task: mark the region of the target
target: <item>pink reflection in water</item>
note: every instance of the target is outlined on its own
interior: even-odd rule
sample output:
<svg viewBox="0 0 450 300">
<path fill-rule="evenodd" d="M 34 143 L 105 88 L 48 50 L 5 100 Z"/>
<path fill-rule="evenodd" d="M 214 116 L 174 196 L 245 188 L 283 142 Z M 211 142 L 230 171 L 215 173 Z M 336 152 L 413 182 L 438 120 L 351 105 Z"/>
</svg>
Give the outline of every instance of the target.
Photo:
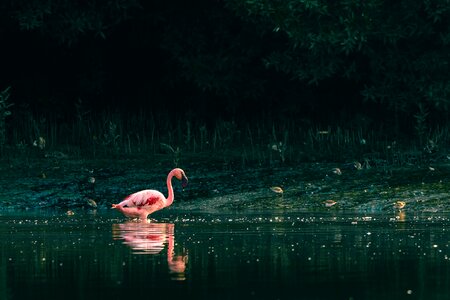
<svg viewBox="0 0 450 300">
<path fill-rule="evenodd" d="M 113 239 L 120 239 L 133 250 L 135 254 L 157 254 L 161 252 L 167 244 L 167 261 L 170 274 L 174 280 L 184 280 L 185 278 L 186 265 L 188 260 L 188 254 L 183 252 L 181 255 L 175 255 L 175 251 L 174 247 L 175 243 L 174 229 L 175 225 L 171 223 L 147 223 L 129 221 L 128 222 L 112 225 L 112 229 Z"/>
</svg>

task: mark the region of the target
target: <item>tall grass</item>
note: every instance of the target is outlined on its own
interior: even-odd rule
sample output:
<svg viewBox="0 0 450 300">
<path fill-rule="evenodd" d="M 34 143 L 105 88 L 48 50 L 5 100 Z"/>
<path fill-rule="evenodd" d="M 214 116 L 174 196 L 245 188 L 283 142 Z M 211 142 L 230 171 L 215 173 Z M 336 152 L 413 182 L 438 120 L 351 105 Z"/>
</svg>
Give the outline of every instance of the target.
<svg viewBox="0 0 450 300">
<path fill-rule="evenodd" d="M 9 121 L 7 129 L 8 139 L 7 150 L 2 156 L 25 155 L 91 158 L 126 157 L 150 157 L 162 154 L 171 156 L 175 165 L 179 164 L 184 157 L 216 160 L 228 165 L 232 163 L 245 165 L 254 164 L 262 166 L 324 161 L 343 162 L 361 161 L 371 165 L 419 163 L 447 154 L 443 151 L 450 141 L 449 128 L 437 128 L 421 135 L 426 143 L 396 136 L 381 129 L 368 129 L 362 126 L 349 128 L 343 126 L 309 127 L 300 126 L 295 120 L 276 122 L 265 120 L 251 123 L 219 120 L 215 124 L 208 126 L 200 121 L 180 119 L 172 122 L 165 116 L 156 116 L 142 112 L 132 115 L 106 112 L 95 116 L 89 113 L 78 113 L 76 118 L 65 120 L 29 113 L 15 114 Z"/>
<path fill-rule="evenodd" d="M 11 115 L 11 113 L 10 108 L 13 104 L 9 102 L 10 91 L 10 87 L 8 87 L 2 91 L 0 91 L 0 149 L 1 147 L 2 149 L 6 142 L 6 118 Z"/>
</svg>

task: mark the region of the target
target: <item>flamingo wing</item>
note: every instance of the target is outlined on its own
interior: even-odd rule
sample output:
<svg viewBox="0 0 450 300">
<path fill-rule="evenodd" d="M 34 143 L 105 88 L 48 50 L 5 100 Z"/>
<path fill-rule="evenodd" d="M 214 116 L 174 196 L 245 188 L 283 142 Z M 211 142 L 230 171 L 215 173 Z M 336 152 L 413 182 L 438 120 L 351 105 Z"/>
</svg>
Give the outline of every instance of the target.
<svg viewBox="0 0 450 300">
<path fill-rule="evenodd" d="M 165 197 L 159 191 L 151 190 L 144 190 L 132 194 L 126 197 L 120 204 L 123 206 L 132 207 L 145 208 L 155 206 L 164 206 Z"/>
</svg>

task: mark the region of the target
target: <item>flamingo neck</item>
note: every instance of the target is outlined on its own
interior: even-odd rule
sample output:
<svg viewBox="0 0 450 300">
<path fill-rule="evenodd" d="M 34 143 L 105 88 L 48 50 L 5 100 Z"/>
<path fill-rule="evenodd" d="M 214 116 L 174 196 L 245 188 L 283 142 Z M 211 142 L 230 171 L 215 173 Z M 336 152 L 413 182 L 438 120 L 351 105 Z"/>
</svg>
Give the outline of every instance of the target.
<svg viewBox="0 0 450 300">
<path fill-rule="evenodd" d="M 174 254 L 174 224 L 167 224 L 166 234 L 167 234 L 168 241 L 167 260 L 169 263 L 172 262 Z"/>
<path fill-rule="evenodd" d="M 171 180 L 174 175 L 172 171 L 168 174 L 167 180 L 168 196 L 166 200 L 166 207 L 171 205 L 173 203 L 174 197 L 174 193 Z"/>
</svg>

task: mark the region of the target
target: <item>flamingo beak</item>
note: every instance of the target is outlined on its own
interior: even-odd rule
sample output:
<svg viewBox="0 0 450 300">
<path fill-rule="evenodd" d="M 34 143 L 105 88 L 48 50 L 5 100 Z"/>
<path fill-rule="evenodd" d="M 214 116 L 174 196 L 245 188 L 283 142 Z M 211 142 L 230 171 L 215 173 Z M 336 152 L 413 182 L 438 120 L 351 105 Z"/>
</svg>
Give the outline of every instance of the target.
<svg viewBox="0 0 450 300">
<path fill-rule="evenodd" d="M 181 183 L 183 188 L 185 188 L 188 184 L 188 179 L 183 173 L 182 178 L 182 183 Z"/>
</svg>

